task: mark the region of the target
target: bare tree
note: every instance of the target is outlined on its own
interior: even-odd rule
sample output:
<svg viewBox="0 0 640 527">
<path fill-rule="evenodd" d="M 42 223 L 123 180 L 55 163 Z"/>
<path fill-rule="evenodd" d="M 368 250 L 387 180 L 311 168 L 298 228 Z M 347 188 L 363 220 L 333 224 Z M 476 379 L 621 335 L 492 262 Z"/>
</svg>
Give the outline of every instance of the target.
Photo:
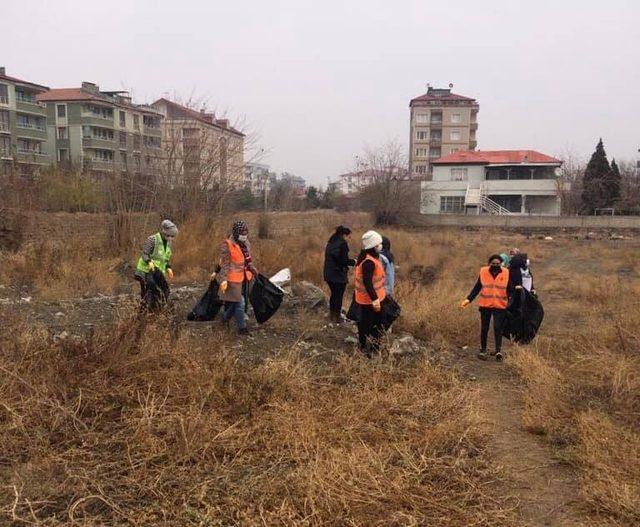
<svg viewBox="0 0 640 527">
<path fill-rule="evenodd" d="M 576 215 L 582 212 L 583 208 L 582 193 L 583 188 L 582 183 L 586 162 L 570 150 L 566 149 L 559 157 L 563 161 L 560 171 L 560 176 L 558 180 L 557 192 L 561 200 L 562 213 L 566 215 Z"/>
<path fill-rule="evenodd" d="M 375 214 L 376 222 L 382 224 L 389 224 L 398 222 L 407 207 L 407 202 L 412 192 L 412 186 L 410 181 L 407 161 L 404 149 L 397 141 L 391 141 L 377 148 L 366 148 L 364 154 L 358 161 L 358 169 L 363 179 L 366 183 L 360 194 L 361 205 L 366 210 L 370 210 Z"/>
</svg>

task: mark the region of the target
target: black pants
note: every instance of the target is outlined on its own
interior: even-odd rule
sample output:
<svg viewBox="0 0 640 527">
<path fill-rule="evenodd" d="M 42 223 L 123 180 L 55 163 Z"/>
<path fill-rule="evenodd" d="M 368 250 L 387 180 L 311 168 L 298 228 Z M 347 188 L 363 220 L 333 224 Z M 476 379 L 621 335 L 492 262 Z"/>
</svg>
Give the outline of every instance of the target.
<svg viewBox="0 0 640 527">
<path fill-rule="evenodd" d="M 481 348 L 484 353 L 487 349 L 487 340 L 491 318 L 493 317 L 494 334 L 495 342 L 495 349 L 496 353 L 501 351 L 502 336 L 507 314 L 505 309 L 485 308 L 480 308 L 481 324 Z"/>
<path fill-rule="evenodd" d="M 138 274 L 134 275 L 135 280 L 139 282 L 140 283 L 141 291 L 141 299 L 144 300 L 146 293 L 147 287 L 146 282 L 146 278 L 138 275 L 136 275 Z"/>
<path fill-rule="evenodd" d="M 372 306 L 368 305 L 360 305 L 360 318 L 358 322 L 358 332 L 360 349 L 367 357 L 371 357 L 373 353 L 378 352 L 384 332 L 384 328 L 382 324 L 381 313 L 374 311 Z"/>
<path fill-rule="evenodd" d="M 340 314 L 342 310 L 343 298 L 347 283 L 331 282 L 327 281 L 331 292 L 329 303 L 330 312 Z"/>
</svg>

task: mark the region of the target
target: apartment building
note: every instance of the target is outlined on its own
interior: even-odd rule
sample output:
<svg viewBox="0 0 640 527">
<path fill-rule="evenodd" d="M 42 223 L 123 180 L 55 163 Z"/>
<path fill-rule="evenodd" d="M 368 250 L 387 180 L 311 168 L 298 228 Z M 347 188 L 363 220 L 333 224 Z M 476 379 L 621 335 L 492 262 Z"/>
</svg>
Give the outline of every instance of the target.
<svg viewBox="0 0 640 527">
<path fill-rule="evenodd" d="M 244 181 L 244 134 L 232 127 L 227 119 L 217 119 L 215 115 L 204 110 L 198 111 L 172 101 L 163 98 L 154 102 L 151 106 L 163 115 L 162 140 L 166 156 L 165 163 L 167 174 L 173 185 L 196 185 L 202 188 L 222 187 L 227 188 L 242 188 Z"/>
<path fill-rule="evenodd" d="M 443 157 L 461 150 L 474 150 L 477 145 L 476 133 L 478 126 L 478 119 L 479 105 L 475 99 L 460 95 L 451 92 L 452 84 L 448 89 L 428 87 L 427 93 L 415 98 L 410 101 L 410 171 L 413 178 L 430 179 L 433 160 Z"/>
<path fill-rule="evenodd" d="M 47 143 L 46 120 L 46 108 L 37 101 L 37 96 L 47 91 L 47 87 L 7 75 L 5 67 L 0 67 L 0 174 L 8 174 L 14 171 L 22 175 L 29 175 L 39 168 L 50 164 L 50 151 Z"/>
<path fill-rule="evenodd" d="M 268 194 L 275 184 L 277 179 L 275 172 L 272 172 L 269 165 L 258 163 L 246 163 L 244 170 L 244 187 L 249 189 L 254 196 L 262 196 L 266 193 Z"/>
<path fill-rule="evenodd" d="M 556 158 L 531 150 L 500 150 L 496 151 L 459 151 L 440 158 L 432 162 L 433 168 L 432 180 L 421 182 L 421 214 L 433 214 L 560 215 L 561 209 L 559 170 L 562 162 Z"/>
<path fill-rule="evenodd" d="M 287 172 L 282 172 L 280 175 L 280 181 L 284 182 L 290 186 L 298 196 L 302 196 L 306 194 L 307 185 L 306 181 L 303 177 Z"/>
<path fill-rule="evenodd" d="M 128 93 L 123 91 L 101 91 L 98 85 L 83 81 L 80 88 L 52 89 L 37 96 L 38 102 L 46 107 L 48 143 L 52 145 L 51 162 L 80 168 L 95 175 L 102 175 L 115 172 L 126 172 L 138 174 L 155 174 L 162 155 L 162 114 L 154 108 L 133 103 Z"/>
</svg>

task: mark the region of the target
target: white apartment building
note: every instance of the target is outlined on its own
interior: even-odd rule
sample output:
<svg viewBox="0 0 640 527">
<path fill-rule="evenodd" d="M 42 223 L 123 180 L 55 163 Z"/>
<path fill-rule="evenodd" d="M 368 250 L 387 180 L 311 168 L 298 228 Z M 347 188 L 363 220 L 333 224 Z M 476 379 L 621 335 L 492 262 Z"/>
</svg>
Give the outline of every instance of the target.
<svg viewBox="0 0 640 527">
<path fill-rule="evenodd" d="M 475 214 L 560 215 L 561 211 L 559 171 L 562 161 L 532 150 L 501 150 L 499 151 L 459 151 L 432 161 L 433 169 L 432 180 L 421 182 L 421 205 L 420 210 L 422 214 Z"/>
<path fill-rule="evenodd" d="M 268 194 L 276 180 L 276 174 L 270 170 L 270 166 L 266 164 L 256 163 L 246 163 L 244 170 L 244 187 L 250 189 L 252 194 L 255 196 L 259 196 L 264 195 L 265 190 Z"/>
</svg>

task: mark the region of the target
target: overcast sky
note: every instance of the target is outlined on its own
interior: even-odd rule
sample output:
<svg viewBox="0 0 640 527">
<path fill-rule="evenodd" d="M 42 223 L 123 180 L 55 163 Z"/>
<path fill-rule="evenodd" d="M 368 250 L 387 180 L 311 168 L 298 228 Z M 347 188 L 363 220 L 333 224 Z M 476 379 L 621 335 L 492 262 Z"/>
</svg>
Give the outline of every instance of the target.
<svg viewBox="0 0 640 527">
<path fill-rule="evenodd" d="M 354 167 L 354 157 L 367 145 L 374 146 L 395 139 L 408 146 L 410 99 L 425 92 L 427 83 L 437 87 L 454 83 L 454 92 L 477 98 L 480 104 L 478 139 L 480 149 L 530 148 L 556 155 L 568 150 L 587 158 L 601 135 L 610 158 L 635 159 L 640 143 L 640 2 L 633 0 L 459 0 L 451 2 L 422 0 L 280 0 L 170 0 L 111 0 L 99 3 L 70 0 L 3 1 L 0 65 L 6 65 L 8 74 L 54 87 L 77 87 L 83 79 L 96 82 L 104 89 L 130 89 L 138 102 L 151 102 L 164 94 L 209 101 L 209 107 L 247 121 L 274 170 L 293 172 L 318 185 Z"/>
</svg>

